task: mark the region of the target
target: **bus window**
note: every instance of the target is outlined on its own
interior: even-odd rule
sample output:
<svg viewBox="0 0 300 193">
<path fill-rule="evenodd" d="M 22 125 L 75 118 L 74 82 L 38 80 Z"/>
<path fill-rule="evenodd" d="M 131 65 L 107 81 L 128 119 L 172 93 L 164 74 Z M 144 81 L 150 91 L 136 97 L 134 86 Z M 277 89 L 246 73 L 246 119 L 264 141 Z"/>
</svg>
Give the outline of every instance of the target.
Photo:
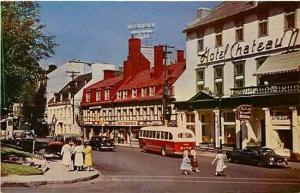
<svg viewBox="0 0 300 193">
<path fill-rule="evenodd" d="M 145 137 L 149 137 L 149 131 L 145 131 Z"/>
<path fill-rule="evenodd" d="M 155 136 L 155 132 L 154 131 L 150 131 L 150 138 L 154 138 Z"/>
<path fill-rule="evenodd" d="M 165 138 L 163 139 L 169 139 L 169 135 L 168 134 L 170 133 L 166 132 L 165 133 Z"/>
<path fill-rule="evenodd" d="M 161 139 L 165 139 L 166 132 L 161 132 Z"/>
<path fill-rule="evenodd" d="M 156 133 L 156 139 L 160 139 L 160 132 L 158 130 Z"/>
<path fill-rule="evenodd" d="M 172 140 L 173 138 L 172 134 L 168 132 L 169 136 L 169 140 Z"/>
<path fill-rule="evenodd" d="M 178 138 L 192 138 L 193 137 L 191 133 L 179 133 L 178 136 Z"/>
</svg>

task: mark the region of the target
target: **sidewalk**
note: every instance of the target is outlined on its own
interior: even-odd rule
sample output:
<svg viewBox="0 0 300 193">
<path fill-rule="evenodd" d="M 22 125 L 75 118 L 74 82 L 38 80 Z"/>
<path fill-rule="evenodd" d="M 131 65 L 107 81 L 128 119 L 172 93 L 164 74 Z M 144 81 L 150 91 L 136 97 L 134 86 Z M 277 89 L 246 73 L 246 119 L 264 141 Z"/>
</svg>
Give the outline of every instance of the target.
<svg viewBox="0 0 300 193">
<path fill-rule="evenodd" d="M 130 143 L 132 144 L 128 143 L 115 143 L 115 146 L 125 147 L 132 148 L 140 148 L 138 143 L 134 142 Z"/>
<path fill-rule="evenodd" d="M 89 171 L 91 172 L 85 171 L 78 171 L 80 172 L 73 171 L 67 172 L 65 168 L 62 164 L 60 160 L 58 161 L 51 161 L 47 163 L 49 169 L 42 175 L 20 176 L 15 176 L 1 177 L 1 186 L 5 187 L 12 186 L 22 186 L 20 187 L 34 186 L 50 184 L 62 184 L 79 182 L 86 181 L 96 178 L 99 176 L 99 172 L 97 170 Z"/>
</svg>

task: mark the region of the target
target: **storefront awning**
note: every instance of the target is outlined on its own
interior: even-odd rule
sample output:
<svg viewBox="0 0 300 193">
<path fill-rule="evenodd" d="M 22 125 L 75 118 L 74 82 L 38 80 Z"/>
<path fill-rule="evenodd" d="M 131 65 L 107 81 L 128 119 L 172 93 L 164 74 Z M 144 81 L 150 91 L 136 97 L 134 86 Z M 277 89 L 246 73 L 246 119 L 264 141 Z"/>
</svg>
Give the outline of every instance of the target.
<svg viewBox="0 0 300 193">
<path fill-rule="evenodd" d="M 298 52 L 293 52 L 284 54 L 276 55 L 268 57 L 264 63 L 260 66 L 254 74 L 257 75 L 262 75 L 273 74 L 291 72 L 296 71 L 300 71 L 300 52 L 296 51 Z"/>
</svg>

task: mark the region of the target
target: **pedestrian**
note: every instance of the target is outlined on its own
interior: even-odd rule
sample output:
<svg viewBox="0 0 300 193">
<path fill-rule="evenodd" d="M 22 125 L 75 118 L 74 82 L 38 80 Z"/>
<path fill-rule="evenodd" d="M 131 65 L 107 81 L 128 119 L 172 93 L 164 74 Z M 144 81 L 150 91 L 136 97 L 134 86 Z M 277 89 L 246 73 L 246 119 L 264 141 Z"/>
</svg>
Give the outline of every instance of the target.
<svg viewBox="0 0 300 193">
<path fill-rule="evenodd" d="M 196 154 L 196 150 L 194 149 L 192 149 L 190 153 L 190 158 L 192 169 L 192 171 L 196 172 L 200 172 L 199 167 L 198 169 L 198 164 L 197 160 L 196 156 L 197 158 Z"/>
<path fill-rule="evenodd" d="M 74 170 L 74 166 L 75 154 L 74 155 L 75 144 L 73 140 L 71 140 L 69 144 L 70 144 L 71 148 L 71 162 L 70 167 L 69 167 L 72 172 Z"/>
<path fill-rule="evenodd" d="M 188 152 L 186 149 L 183 153 L 183 158 L 180 168 L 181 171 L 182 169 L 183 173 L 183 174 L 188 175 L 190 174 L 191 168 L 191 163 L 189 158 L 188 157 Z"/>
<path fill-rule="evenodd" d="M 84 164 L 86 168 L 87 166 L 87 171 L 90 171 L 90 167 L 92 166 L 92 153 L 91 155 L 92 149 L 90 145 L 90 143 L 91 142 L 87 141 L 83 144 L 85 144 L 85 155 Z"/>
<path fill-rule="evenodd" d="M 217 176 L 224 175 L 223 170 L 227 167 L 224 162 L 225 158 L 225 155 L 223 154 L 221 149 L 219 149 L 217 154 L 215 158 L 212 162 L 213 165 L 215 161 L 217 161 L 216 168 L 215 176 Z"/>
<path fill-rule="evenodd" d="M 72 150 L 70 145 L 69 144 L 69 140 L 67 139 L 63 147 L 62 148 L 61 152 L 62 158 L 62 163 L 66 168 L 67 171 L 71 170 L 69 169 L 71 168 L 69 168 L 72 162 L 71 158 Z"/>
<path fill-rule="evenodd" d="M 75 160 L 74 165 L 76 166 L 76 170 L 79 171 L 82 169 L 84 160 L 83 159 L 84 151 L 84 147 L 81 143 L 81 140 L 79 140 L 78 139 L 77 144 L 74 149 L 75 156 Z"/>
</svg>

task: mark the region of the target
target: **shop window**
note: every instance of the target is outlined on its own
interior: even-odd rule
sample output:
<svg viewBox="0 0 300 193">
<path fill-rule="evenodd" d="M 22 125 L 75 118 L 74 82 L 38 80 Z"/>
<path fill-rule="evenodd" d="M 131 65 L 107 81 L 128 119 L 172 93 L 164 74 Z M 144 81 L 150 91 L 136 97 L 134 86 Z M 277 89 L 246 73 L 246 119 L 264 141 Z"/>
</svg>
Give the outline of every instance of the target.
<svg viewBox="0 0 300 193">
<path fill-rule="evenodd" d="M 296 13 L 295 12 L 295 8 L 286 8 L 285 11 L 285 28 L 286 30 L 289 29 L 295 28 L 295 17 Z"/>
<path fill-rule="evenodd" d="M 202 125 L 202 142 L 205 143 L 211 143 L 212 141 L 211 133 L 211 129 L 209 125 Z"/>
<path fill-rule="evenodd" d="M 244 40 L 244 20 L 242 19 L 235 21 L 236 31 L 236 42 L 239 42 Z"/>
<path fill-rule="evenodd" d="M 227 145 L 234 146 L 236 142 L 236 137 L 235 126 L 229 125 L 225 125 L 224 128 L 224 143 Z"/>
<path fill-rule="evenodd" d="M 235 122 L 235 113 L 233 112 L 224 112 L 223 117 L 224 115 L 224 121 L 227 122 Z"/>
<path fill-rule="evenodd" d="M 222 45 L 222 34 L 223 26 L 221 25 L 219 25 L 215 27 L 215 36 L 216 40 L 215 43 L 216 47 L 221 47 Z"/>
<path fill-rule="evenodd" d="M 195 114 L 193 113 L 188 113 L 187 116 L 187 122 L 190 123 L 195 123 Z"/>
<path fill-rule="evenodd" d="M 267 36 L 268 34 L 268 13 L 266 12 L 261 12 L 263 13 L 259 13 L 258 16 L 259 32 L 259 37 L 263 36 Z"/>
</svg>

